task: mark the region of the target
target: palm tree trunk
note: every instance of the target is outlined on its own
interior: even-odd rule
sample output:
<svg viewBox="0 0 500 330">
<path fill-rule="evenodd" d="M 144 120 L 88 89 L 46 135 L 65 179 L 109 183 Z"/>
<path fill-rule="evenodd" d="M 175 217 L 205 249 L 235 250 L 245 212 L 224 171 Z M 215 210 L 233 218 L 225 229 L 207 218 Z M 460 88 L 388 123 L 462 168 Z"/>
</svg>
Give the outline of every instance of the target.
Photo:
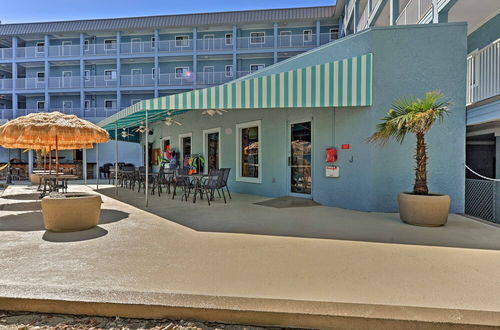
<svg viewBox="0 0 500 330">
<path fill-rule="evenodd" d="M 415 176 L 414 193 L 418 195 L 424 195 L 428 194 L 427 179 L 427 168 L 426 170 L 427 160 L 426 146 L 425 142 L 424 133 L 417 133 L 417 145 L 415 158 L 416 160 Z"/>
</svg>

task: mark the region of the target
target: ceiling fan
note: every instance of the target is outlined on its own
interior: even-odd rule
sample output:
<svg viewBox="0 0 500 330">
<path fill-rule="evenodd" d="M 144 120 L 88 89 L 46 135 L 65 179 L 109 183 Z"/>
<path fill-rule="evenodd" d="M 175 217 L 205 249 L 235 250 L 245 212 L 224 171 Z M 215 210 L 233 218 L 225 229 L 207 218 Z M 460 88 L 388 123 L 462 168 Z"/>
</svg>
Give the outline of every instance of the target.
<svg viewBox="0 0 500 330">
<path fill-rule="evenodd" d="M 141 121 L 139 126 L 137 128 L 133 129 L 134 132 L 143 133 L 145 132 L 146 128 L 143 121 Z"/>
<path fill-rule="evenodd" d="M 227 112 L 227 110 L 219 109 L 207 109 L 202 112 L 202 114 L 207 114 L 211 116 L 214 116 L 216 114 L 221 115 L 225 112 Z"/>
<path fill-rule="evenodd" d="M 175 120 L 171 117 L 167 117 L 163 122 L 166 124 L 164 125 L 170 126 L 174 124 L 181 126 L 182 124 L 179 122 Z"/>
<path fill-rule="evenodd" d="M 122 128 L 121 136 L 122 138 L 126 138 L 130 136 L 133 136 L 133 134 L 130 134 L 127 130 L 126 128 Z"/>
</svg>

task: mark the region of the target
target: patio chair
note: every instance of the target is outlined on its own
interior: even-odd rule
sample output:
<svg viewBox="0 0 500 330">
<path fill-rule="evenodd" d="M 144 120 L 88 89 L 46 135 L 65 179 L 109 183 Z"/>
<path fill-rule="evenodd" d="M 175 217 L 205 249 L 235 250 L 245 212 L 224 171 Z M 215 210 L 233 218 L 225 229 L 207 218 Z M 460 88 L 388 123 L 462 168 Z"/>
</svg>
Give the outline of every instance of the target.
<svg viewBox="0 0 500 330">
<path fill-rule="evenodd" d="M 224 192 L 222 189 L 222 184 L 224 176 L 224 170 L 212 170 L 209 175 L 204 181 L 202 185 L 195 188 L 195 196 L 199 190 L 201 197 L 203 193 L 206 195 L 208 204 L 211 205 L 209 201 L 214 200 L 214 193 L 217 189 L 218 192 L 220 188 L 224 197 L 224 201 L 226 204 L 226 200 Z"/>
<path fill-rule="evenodd" d="M 157 177 L 156 176 L 155 184 L 154 189 L 153 187 L 152 193 L 154 193 L 156 187 L 158 190 L 158 196 L 160 196 L 163 191 L 163 187 L 167 187 L 167 194 L 171 194 L 171 187 L 174 183 L 175 170 L 170 168 L 166 168 L 163 166 L 161 166 Z"/>
<path fill-rule="evenodd" d="M 105 163 L 107 164 L 103 164 L 100 168 L 99 166 L 99 173 L 100 177 L 103 177 L 105 179 L 109 177 L 110 166 L 112 166 L 112 164 L 110 163 Z M 102 173 L 102 176 L 101 175 Z"/>
<path fill-rule="evenodd" d="M 225 187 L 227 191 L 229 198 L 232 199 L 230 192 L 227 185 L 228 180 L 229 176 L 229 175 L 231 168 L 221 168 L 220 170 L 224 172 L 223 178 L 221 184 L 221 188 L 220 188 L 224 194 L 223 188 Z"/>
<path fill-rule="evenodd" d="M 175 169 L 175 173 L 173 189 L 172 199 L 174 199 L 177 193 L 177 187 L 183 188 L 182 189 L 183 195 L 182 193 L 181 199 L 181 201 L 183 197 L 187 201 L 190 192 L 191 184 L 188 175 L 188 170 L 187 168 L 184 168 L 180 169 Z"/>
<path fill-rule="evenodd" d="M 138 182 L 138 192 L 140 192 L 141 188 L 146 189 L 145 184 L 146 184 L 145 175 L 146 170 L 145 166 L 141 166 L 136 176 L 135 177 L 135 182 Z M 153 186 L 154 184 L 155 179 L 152 173 L 152 169 L 153 168 L 149 167 L 148 172 L 148 190 L 150 185 Z"/>
</svg>

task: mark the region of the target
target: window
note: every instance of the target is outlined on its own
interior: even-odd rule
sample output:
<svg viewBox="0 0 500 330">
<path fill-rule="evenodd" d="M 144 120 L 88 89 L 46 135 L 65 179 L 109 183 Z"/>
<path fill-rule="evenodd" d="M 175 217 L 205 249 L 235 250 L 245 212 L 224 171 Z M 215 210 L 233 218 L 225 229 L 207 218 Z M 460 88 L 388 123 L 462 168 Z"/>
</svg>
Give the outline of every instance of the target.
<svg viewBox="0 0 500 330">
<path fill-rule="evenodd" d="M 191 157 L 192 134 L 193 133 L 186 133 L 188 134 L 183 134 L 179 135 L 179 139 L 180 151 L 181 158 L 179 159 L 179 163 L 180 167 L 184 167 L 184 160 L 187 158 Z"/>
<path fill-rule="evenodd" d="M 105 100 L 104 103 L 104 107 L 107 109 L 116 109 L 117 106 L 116 101 L 117 100 Z"/>
<path fill-rule="evenodd" d="M 89 40 L 84 40 L 83 45 L 84 51 L 88 51 L 90 47 L 90 45 L 89 47 L 90 43 Z"/>
<path fill-rule="evenodd" d="M 250 67 L 250 72 L 254 72 L 264 68 L 266 66 L 263 64 L 251 64 Z"/>
<path fill-rule="evenodd" d="M 189 36 L 185 35 L 183 36 L 176 36 L 175 39 L 175 43 L 176 47 L 185 47 L 189 46 Z"/>
<path fill-rule="evenodd" d="M 226 33 L 225 36 L 225 45 L 233 45 L 233 34 L 231 33 Z"/>
<path fill-rule="evenodd" d="M 104 42 L 105 50 L 115 50 L 116 48 L 116 40 L 114 39 L 105 39 Z"/>
<path fill-rule="evenodd" d="M 90 100 L 84 100 L 84 110 L 89 110 L 90 108 Z"/>
<path fill-rule="evenodd" d="M 338 28 L 331 28 L 330 31 L 330 41 L 335 40 L 338 38 Z"/>
<path fill-rule="evenodd" d="M 156 68 L 152 68 L 152 79 L 156 79 Z"/>
<path fill-rule="evenodd" d="M 37 109 L 40 110 L 44 110 L 45 108 L 45 101 L 37 101 Z"/>
<path fill-rule="evenodd" d="M 44 47 L 45 43 L 43 42 L 37 42 L 36 45 L 36 52 L 41 53 L 45 52 L 44 51 Z"/>
<path fill-rule="evenodd" d="M 156 40 L 154 36 L 152 36 L 151 39 L 151 48 L 155 48 L 156 46 Z"/>
<path fill-rule="evenodd" d="M 203 153 L 205 156 L 206 164 L 205 168 L 205 172 L 208 173 L 212 170 L 219 169 L 220 167 L 220 128 L 214 128 L 216 129 L 203 130 Z"/>
<path fill-rule="evenodd" d="M 189 71 L 189 67 L 176 67 L 175 70 L 175 77 L 178 78 L 184 78 L 187 74 Z"/>
<path fill-rule="evenodd" d="M 90 70 L 84 70 L 84 79 L 85 81 L 89 81 L 90 79 Z"/>
<path fill-rule="evenodd" d="M 45 73 L 43 72 L 37 72 L 36 76 L 37 78 L 37 82 L 42 82 L 44 81 Z"/>
<path fill-rule="evenodd" d="M 165 152 L 170 149 L 170 137 L 166 137 L 162 139 L 162 152 Z"/>
<path fill-rule="evenodd" d="M 313 40 L 312 30 L 304 30 L 303 33 L 303 42 L 312 42 Z"/>
<path fill-rule="evenodd" d="M 226 65 L 225 68 L 225 77 L 232 77 L 234 76 L 233 69 L 233 65 Z"/>
<path fill-rule="evenodd" d="M 251 32 L 250 35 L 250 44 L 260 44 L 264 43 L 265 36 L 265 32 Z"/>
<path fill-rule="evenodd" d="M 63 41 L 62 44 L 62 46 L 71 46 L 72 45 L 72 41 Z"/>
<path fill-rule="evenodd" d="M 104 79 L 107 80 L 116 80 L 117 77 L 116 70 L 105 70 L 104 73 Z"/>
<path fill-rule="evenodd" d="M 63 108 L 64 109 L 71 109 L 73 105 L 73 102 L 71 101 L 64 101 L 62 102 Z"/>
<path fill-rule="evenodd" d="M 262 168 L 260 167 L 261 161 L 261 124 L 260 120 L 257 121 L 246 123 L 236 125 L 237 132 L 236 136 L 237 140 L 236 142 L 237 148 L 237 162 L 236 166 L 237 172 L 237 180 L 241 181 L 259 183 L 261 182 L 261 176 Z"/>
</svg>

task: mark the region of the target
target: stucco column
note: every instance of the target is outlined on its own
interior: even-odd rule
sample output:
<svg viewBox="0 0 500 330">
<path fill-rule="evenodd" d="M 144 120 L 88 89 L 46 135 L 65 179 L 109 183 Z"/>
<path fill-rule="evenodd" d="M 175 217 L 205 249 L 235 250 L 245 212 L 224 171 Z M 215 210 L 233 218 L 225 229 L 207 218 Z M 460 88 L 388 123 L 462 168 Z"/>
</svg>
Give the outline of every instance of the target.
<svg viewBox="0 0 500 330">
<path fill-rule="evenodd" d="M 16 91 L 17 79 L 18 77 L 16 55 L 17 57 L 17 47 L 18 41 L 17 37 L 13 36 L 12 39 L 13 63 L 12 61 L 12 77 L 13 81 L 12 90 L 12 104 L 13 118 L 16 118 L 17 116 L 18 100 L 18 96 Z"/>
<path fill-rule="evenodd" d="M 158 54 L 159 48 L 159 30 L 155 28 L 154 33 L 155 42 L 154 53 L 154 66 L 155 70 L 154 85 L 154 96 L 155 98 L 159 97 L 159 92 L 158 88 L 159 84 L 159 76 L 160 72 L 159 65 L 159 58 Z"/>
<path fill-rule="evenodd" d="M 274 23 L 273 26 L 273 57 L 274 63 L 277 63 L 278 61 L 278 55 L 277 51 L 278 47 L 278 23 Z"/>
<path fill-rule="evenodd" d="M 117 82 L 116 97 L 117 111 L 121 111 L 121 88 L 120 90 L 121 82 L 121 60 L 120 56 L 121 50 L 121 32 L 117 30 L 116 35 L 116 64 Z"/>
<path fill-rule="evenodd" d="M 33 155 L 33 151 L 31 148 L 28 152 L 28 173 L 31 174 L 33 173 L 33 162 L 34 158 Z"/>
<path fill-rule="evenodd" d="M 44 38 L 44 72 L 44 77 L 45 83 L 44 81 L 45 91 L 45 100 L 44 109 L 45 111 L 49 111 L 50 107 L 50 100 L 49 87 L 50 67 L 48 59 L 49 48 L 50 44 L 50 40 L 49 35 L 45 35 Z"/>
<path fill-rule="evenodd" d="M 80 63 L 80 103 L 79 116 L 83 118 L 84 116 L 84 103 L 85 99 L 84 86 L 85 82 L 84 73 L 85 67 L 83 58 L 84 40 L 84 34 L 80 32 L 80 46 L 79 51 Z"/>
<path fill-rule="evenodd" d="M 316 23 L 316 46 L 320 46 L 321 41 L 320 36 L 321 38 L 321 24 L 320 20 L 317 20 Z"/>
<path fill-rule="evenodd" d="M 237 26 L 235 25 L 233 25 L 232 29 L 233 33 L 233 37 L 232 54 L 233 75 L 233 78 L 237 78 L 237 74 L 238 70 L 237 65 L 237 39 Z"/>
<path fill-rule="evenodd" d="M 396 25 L 396 21 L 399 16 L 399 0 L 389 0 L 390 6 L 390 25 Z"/>
<path fill-rule="evenodd" d="M 197 65 L 197 29 L 195 26 L 193 29 L 193 67 L 194 81 L 193 88 L 196 89 L 197 87 L 198 70 Z"/>
</svg>

